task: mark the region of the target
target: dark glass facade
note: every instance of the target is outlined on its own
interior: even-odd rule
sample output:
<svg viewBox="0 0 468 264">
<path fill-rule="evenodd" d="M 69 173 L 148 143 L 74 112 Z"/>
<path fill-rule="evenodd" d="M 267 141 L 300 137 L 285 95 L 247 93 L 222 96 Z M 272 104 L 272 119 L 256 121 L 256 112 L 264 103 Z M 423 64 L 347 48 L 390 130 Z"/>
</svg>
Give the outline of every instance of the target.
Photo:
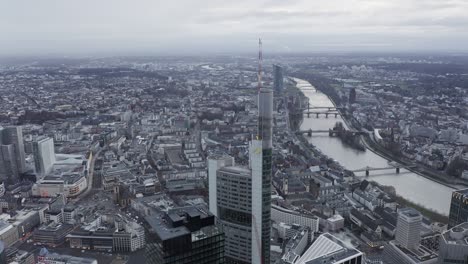
<svg viewBox="0 0 468 264">
<path fill-rule="evenodd" d="M 283 89 L 283 68 L 277 65 L 273 65 L 274 73 L 274 88 L 275 92 L 281 92 Z"/>
<path fill-rule="evenodd" d="M 155 215 L 145 218 L 151 229 L 149 233 L 145 250 L 146 263 L 163 264 L 224 264 L 224 245 L 225 241 L 223 229 L 215 224 L 215 218 L 212 214 L 208 213 L 206 208 L 190 207 L 180 207 L 168 212 Z"/>
<path fill-rule="evenodd" d="M 272 164 L 272 148 L 263 149 L 262 158 L 263 156 L 262 173 L 262 243 L 263 263 L 270 263 L 270 248 L 271 226 L 271 186 Z"/>
<path fill-rule="evenodd" d="M 464 189 L 466 190 L 462 190 L 454 191 L 452 194 L 449 216 L 449 223 L 448 227 L 451 228 L 465 222 L 468 222 L 468 189 Z"/>
<path fill-rule="evenodd" d="M 166 252 L 160 243 L 149 243 L 146 247 L 146 263 L 159 264 L 216 264 L 224 264 L 224 234 L 220 233 L 219 234 L 196 241 L 192 243 L 185 239 L 175 240 L 170 243 L 165 245 Z"/>
</svg>

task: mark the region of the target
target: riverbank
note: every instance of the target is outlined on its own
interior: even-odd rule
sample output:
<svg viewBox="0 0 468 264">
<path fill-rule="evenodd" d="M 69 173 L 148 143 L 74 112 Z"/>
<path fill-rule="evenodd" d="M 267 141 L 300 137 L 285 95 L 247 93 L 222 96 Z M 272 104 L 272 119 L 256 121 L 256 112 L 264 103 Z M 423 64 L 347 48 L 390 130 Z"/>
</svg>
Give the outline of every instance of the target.
<svg viewBox="0 0 468 264">
<path fill-rule="evenodd" d="M 370 136 L 360 136 L 361 141 L 365 146 L 369 150 L 379 156 L 387 160 L 397 162 L 403 165 L 404 168 L 420 176 L 437 183 L 453 189 L 458 189 L 462 186 L 468 187 L 468 182 L 445 175 L 445 173 L 422 165 L 418 163 L 414 163 L 396 156 L 389 152 L 377 143 L 372 140 Z M 341 118 L 348 128 L 354 130 L 358 130 L 354 124 L 347 119 L 346 113 L 344 113 L 342 109 L 338 109 L 341 115 Z M 337 107 L 336 102 L 327 94 L 323 93 L 330 101 L 334 107 Z M 411 167 L 408 165 L 414 165 L 417 167 Z M 440 176 L 444 175 L 445 177 Z"/>
<path fill-rule="evenodd" d="M 384 149 L 371 139 L 367 137 L 363 137 L 363 141 L 368 149 L 374 153 L 386 159 L 397 162 L 401 164 L 406 165 L 404 168 L 418 175 L 426 178 L 437 183 L 454 189 L 458 189 L 460 187 L 456 185 L 468 186 L 468 184 L 464 182 L 459 182 L 453 183 L 447 182 L 447 179 L 440 177 L 440 174 L 443 174 L 443 172 L 436 171 L 432 169 L 425 168 L 420 164 L 417 163 L 413 164 L 417 167 L 408 167 L 408 162 L 401 159 L 390 153 Z"/>
<path fill-rule="evenodd" d="M 374 181 L 370 181 L 374 184 L 378 186 L 393 198 L 398 204 L 401 208 L 410 207 L 414 208 L 433 221 L 444 223 L 448 223 L 448 218 L 447 216 L 433 210 L 428 209 L 420 204 L 410 201 L 401 196 L 397 195 L 393 186 L 388 186 L 380 184 Z"/>
<path fill-rule="evenodd" d="M 420 174 L 405 170 L 401 174 L 397 174 L 394 170 L 380 173 L 372 173 L 372 180 L 384 185 L 394 187 L 398 195 L 414 203 L 444 215 L 448 215 L 449 211 L 450 197 L 454 189 L 427 177 L 420 176 Z M 357 151 L 344 144 L 341 140 L 323 135 L 316 135 L 306 139 L 309 144 L 325 155 L 333 159 L 338 164 L 342 164 L 348 171 L 359 170 L 367 166 L 379 168 L 389 166 L 389 158 L 383 156 L 369 148 L 370 151 L 362 152 Z M 300 90 L 308 99 L 311 104 L 318 107 L 332 107 L 335 103 L 325 94 L 321 92 L 315 92 L 313 86 L 308 82 L 304 80 L 298 79 L 295 92 L 295 96 L 300 97 L 296 90 Z M 312 119 L 304 117 L 300 129 L 304 130 L 311 129 L 327 130 L 335 124 L 335 120 L 324 118 Z M 361 127 L 357 124 L 353 123 L 355 126 L 349 124 L 353 121 L 349 115 L 344 119 L 340 116 L 336 121 L 340 121 L 351 127 Z M 362 174 L 357 173 L 358 178 L 364 179 Z"/>
</svg>

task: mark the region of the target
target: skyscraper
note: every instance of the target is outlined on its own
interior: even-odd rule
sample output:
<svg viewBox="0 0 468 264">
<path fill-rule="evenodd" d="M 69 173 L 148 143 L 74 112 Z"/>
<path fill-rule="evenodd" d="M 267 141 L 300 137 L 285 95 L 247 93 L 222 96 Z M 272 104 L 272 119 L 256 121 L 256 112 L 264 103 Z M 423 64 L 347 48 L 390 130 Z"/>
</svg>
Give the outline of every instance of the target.
<svg viewBox="0 0 468 264">
<path fill-rule="evenodd" d="M 282 91 L 283 89 L 283 68 L 277 65 L 273 65 L 274 83 L 274 91 L 278 92 L 278 93 Z"/>
<path fill-rule="evenodd" d="M 406 208 L 398 210 L 398 217 L 397 222 L 396 233 L 395 237 L 396 241 L 400 246 L 410 249 L 414 249 L 418 247 L 420 242 L 420 233 L 422 226 L 422 216 L 419 212 L 412 208 Z"/>
<path fill-rule="evenodd" d="M 233 160 L 226 158 L 218 158 L 214 157 L 208 161 L 209 173 L 209 179 L 210 209 L 212 213 L 216 214 L 225 231 L 226 255 L 226 263 L 251 263 L 266 264 L 270 263 L 271 207 L 272 146 L 273 96 L 273 89 L 262 88 L 261 75 L 261 62 L 262 56 L 260 48 L 259 57 L 260 61 L 259 65 L 258 84 L 258 131 L 249 146 L 249 167 L 235 166 Z M 261 40 L 259 44 L 261 49 Z"/>
<path fill-rule="evenodd" d="M 11 169 L 6 171 L 0 171 L 0 174 L 4 177 L 8 178 L 14 181 L 18 180 L 19 174 L 25 172 L 25 155 L 22 128 L 21 126 L 11 126 L 0 129 L 0 145 L 10 147 L 4 147 L 0 159 L 0 165 L 7 164 Z M 16 165 L 16 168 L 11 167 Z M 8 174 L 3 175 L 4 172 Z M 12 147 L 13 151 L 10 151 Z"/>
<path fill-rule="evenodd" d="M 35 166 L 36 171 L 39 175 L 43 176 L 49 172 L 55 162 L 54 142 L 52 138 L 47 137 L 43 138 L 37 140 L 33 142 L 33 150 Z"/>
<path fill-rule="evenodd" d="M 351 88 L 350 92 L 349 93 L 349 104 L 354 104 L 356 101 L 356 90 L 355 88 Z"/>
<path fill-rule="evenodd" d="M 259 110 L 258 125 L 258 131 L 257 138 L 251 142 L 250 149 L 250 165 L 252 172 L 252 212 L 253 218 L 252 224 L 253 228 L 256 233 L 256 242 L 253 241 L 252 248 L 253 259 L 260 259 L 259 263 L 270 263 L 270 256 L 269 252 L 270 248 L 271 218 L 271 188 L 272 166 L 272 146 L 273 106 L 273 90 L 262 87 L 259 92 L 258 101 Z"/>
<path fill-rule="evenodd" d="M 8 145 L 0 145 L 0 178 L 8 182 L 14 182 L 16 178 L 17 179 L 19 174 L 16 157 L 14 145 L 10 144 Z"/>
<path fill-rule="evenodd" d="M 150 232 L 149 241 L 146 246 L 146 263 L 163 264 L 220 264 L 224 263 L 224 235 L 221 227 L 216 225 L 214 216 L 201 207 L 191 206 L 171 209 L 167 213 L 163 212 L 157 213 L 147 217 L 146 220 L 150 225 L 152 232 Z"/>
<path fill-rule="evenodd" d="M 468 222 L 468 189 L 465 189 L 461 190 L 453 191 L 452 196 L 450 207 L 449 218 L 449 222 L 448 224 L 449 228 L 450 228 L 465 222 Z"/>
</svg>

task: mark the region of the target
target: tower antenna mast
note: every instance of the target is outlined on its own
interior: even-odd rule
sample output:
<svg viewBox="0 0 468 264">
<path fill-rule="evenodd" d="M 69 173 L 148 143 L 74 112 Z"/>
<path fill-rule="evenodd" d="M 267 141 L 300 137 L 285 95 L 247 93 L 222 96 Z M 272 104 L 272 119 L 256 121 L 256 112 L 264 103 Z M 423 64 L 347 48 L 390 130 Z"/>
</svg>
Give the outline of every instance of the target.
<svg viewBox="0 0 468 264">
<path fill-rule="evenodd" d="M 258 92 L 260 92 L 260 90 L 262 87 L 262 63 L 263 59 L 262 50 L 262 41 L 260 37 L 259 39 L 259 44 L 258 61 Z"/>
</svg>

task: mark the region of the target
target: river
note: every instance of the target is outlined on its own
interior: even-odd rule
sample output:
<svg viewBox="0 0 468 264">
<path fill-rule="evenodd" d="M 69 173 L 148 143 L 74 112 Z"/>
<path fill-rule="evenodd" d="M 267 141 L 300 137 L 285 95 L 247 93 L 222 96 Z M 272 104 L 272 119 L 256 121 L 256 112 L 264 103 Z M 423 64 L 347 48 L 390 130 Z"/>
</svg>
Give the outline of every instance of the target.
<svg viewBox="0 0 468 264">
<path fill-rule="evenodd" d="M 376 171 L 371 171 L 368 179 L 383 185 L 393 186 L 399 196 L 437 212 L 448 215 L 449 211 L 451 195 L 453 189 L 412 172 L 402 169 L 399 175 L 394 170 Z M 314 145 L 329 157 L 337 161 L 347 169 L 352 170 L 360 169 L 367 166 L 372 167 L 388 167 L 388 160 L 380 156 L 369 150 L 364 152 L 353 149 L 348 146 L 343 144 L 339 138 L 335 137 L 329 137 L 327 133 L 322 134 L 316 134 L 311 137 L 307 137 L 310 143 Z M 331 100 L 323 93 L 313 90 L 314 88 L 309 82 L 295 78 L 297 82 L 297 87 L 302 90 L 305 96 L 309 98 L 310 105 L 316 107 L 323 107 L 334 106 Z M 335 118 L 333 114 L 326 118 L 323 114 L 318 118 L 314 115 L 307 116 L 305 115 L 301 126 L 301 130 L 313 129 L 314 130 L 327 130 L 335 125 L 336 122 L 340 121 L 344 123 L 340 116 Z M 364 172 L 355 174 L 360 177 L 366 177 Z"/>
</svg>

